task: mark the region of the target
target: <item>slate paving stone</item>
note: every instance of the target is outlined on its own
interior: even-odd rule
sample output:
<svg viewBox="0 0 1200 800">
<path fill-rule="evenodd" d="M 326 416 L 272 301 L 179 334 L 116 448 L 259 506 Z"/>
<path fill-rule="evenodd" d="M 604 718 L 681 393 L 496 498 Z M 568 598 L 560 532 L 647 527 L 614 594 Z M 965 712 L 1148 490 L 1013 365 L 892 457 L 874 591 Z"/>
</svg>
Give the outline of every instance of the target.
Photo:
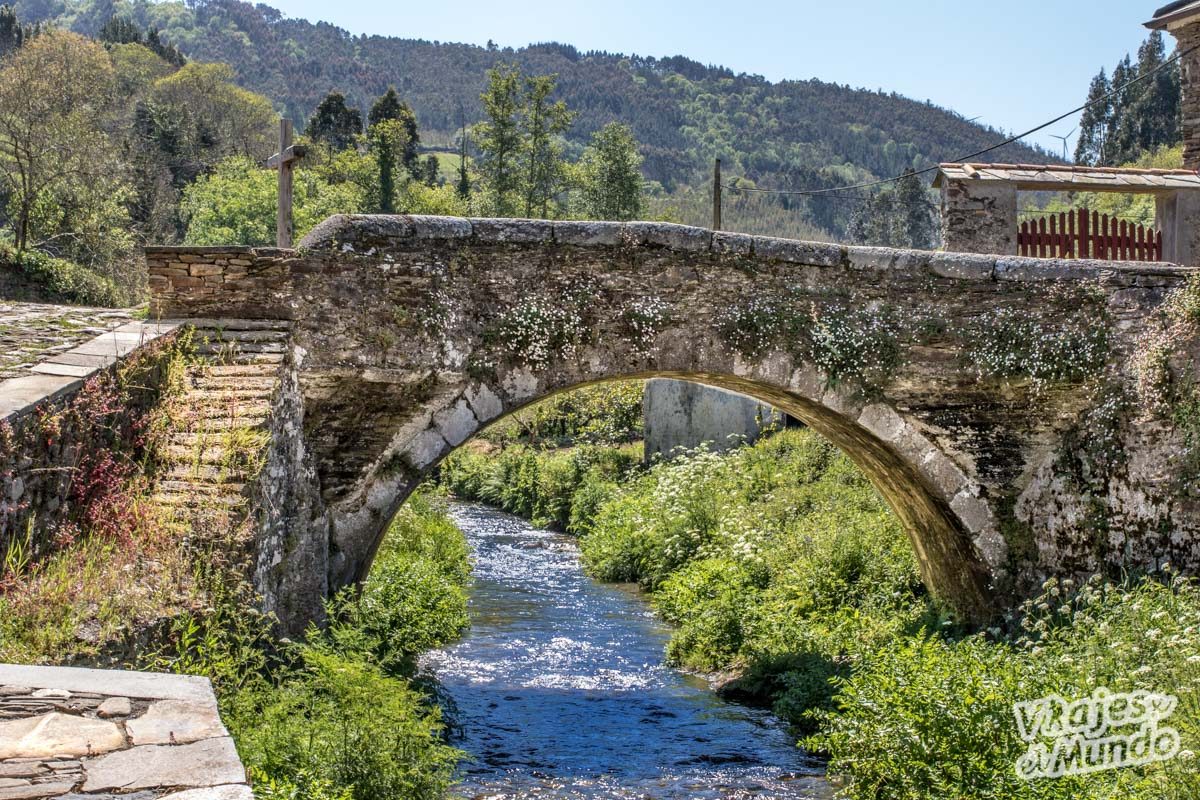
<svg viewBox="0 0 1200 800">
<path fill-rule="evenodd" d="M 101 334 L 107 333 L 132 321 L 132 310 L 120 310 L 0 301 L 0 380 L 30 374 L 33 367 L 44 358 L 79 346 Z"/>
</svg>

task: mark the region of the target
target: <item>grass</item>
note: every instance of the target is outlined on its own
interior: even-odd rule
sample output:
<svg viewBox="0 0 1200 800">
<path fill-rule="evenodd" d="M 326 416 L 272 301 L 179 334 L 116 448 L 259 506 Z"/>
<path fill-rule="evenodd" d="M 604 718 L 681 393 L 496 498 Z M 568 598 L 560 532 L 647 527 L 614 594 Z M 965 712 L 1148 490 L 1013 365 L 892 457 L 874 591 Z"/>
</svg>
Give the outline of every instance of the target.
<svg viewBox="0 0 1200 800">
<path fill-rule="evenodd" d="M 122 640 L 175 615 L 203 606 L 203 599 L 194 580 L 191 563 L 175 532 L 165 525 L 152 525 L 143 533 L 125 542 L 86 536 L 24 572 L 19 579 L 11 580 L 0 596 L 0 662 L 50 664 L 66 661 L 107 661 L 106 653 L 120 655 Z"/>
</svg>

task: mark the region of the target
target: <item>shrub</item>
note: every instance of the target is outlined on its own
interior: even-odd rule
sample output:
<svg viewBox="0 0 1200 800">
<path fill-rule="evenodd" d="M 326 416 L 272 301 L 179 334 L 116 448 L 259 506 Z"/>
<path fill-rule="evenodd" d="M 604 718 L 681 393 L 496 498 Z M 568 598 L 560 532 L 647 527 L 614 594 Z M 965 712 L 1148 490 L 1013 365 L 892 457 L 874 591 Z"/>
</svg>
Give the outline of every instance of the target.
<svg viewBox="0 0 1200 800">
<path fill-rule="evenodd" d="M 938 637 L 912 639 L 895 647 L 879 648 L 848 678 L 840 681 L 835 710 L 816 715 L 826 731 L 806 743 L 831 753 L 830 771 L 848 776 L 847 796 L 855 800 L 884 797 L 905 800 L 938 796 L 1003 800 L 1129 797 L 1138 800 L 1173 800 L 1198 796 L 1200 781 L 1194 755 L 1200 748 L 1200 604 L 1200 590 L 1194 582 L 1145 580 L 1123 585 L 1106 584 L 1097 579 L 1073 594 L 1053 582 L 1044 596 L 1028 605 L 1017 636 L 1000 642 L 976 635 L 957 642 Z M 1014 765 L 1024 750 L 1013 715 L 1013 704 L 1056 694 L 1072 699 L 1089 696 L 1100 686 L 1118 692 L 1140 689 L 1176 694 L 1180 704 L 1167 724 L 1179 730 L 1184 751 L 1177 759 L 1152 766 L 1030 782 L 1019 778 Z"/>
<path fill-rule="evenodd" d="M 370 576 L 360 592 L 350 588 L 330 603 L 330 623 L 327 635 L 336 651 L 373 661 L 390 674 L 411 674 L 417 655 L 456 638 L 468 626 L 466 582 L 469 572 L 469 552 L 463 536 L 451 522 L 440 503 L 418 493 L 401 510 L 388 530 Z"/>
<path fill-rule="evenodd" d="M 756 604 L 759 587 L 752 572 L 746 565 L 730 559 L 712 558 L 693 562 L 671 575 L 655 595 L 656 606 L 664 618 L 678 627 L 671 639 L 667 652 L 673 662 L 694 669 L 711 671 L 729 664 L 741 651 L 745 638 L 744 624 L 749 611 Z"/>
<path fill-rule="evenodd" d="M 76 304 L 109 307 L 127 306 L 136 302 L 136 298 L 121 291 L 111 279 L 83 266 L 33 250 L 18 252 L 8 244 L 0 244 L 0 262 L 16 270 L 41 287 L 54 299 Z"/>
<path fill-rule="evenodd" d="M 243 760 L 260 774 L 296 786 L 304 799 L 320 794 L 336 797 L 347 792 L 356 800 L 391 800 L 398 797 L 426 800 L 442 797 L 450 785 L 460 753 L 443 743 L 440 712 L 400 679 L 387 676 L 378 666 L 317 647 L 303 648 L 301 667 L 276 689 L 240 700 L 231 716 Z"/>
</svg>

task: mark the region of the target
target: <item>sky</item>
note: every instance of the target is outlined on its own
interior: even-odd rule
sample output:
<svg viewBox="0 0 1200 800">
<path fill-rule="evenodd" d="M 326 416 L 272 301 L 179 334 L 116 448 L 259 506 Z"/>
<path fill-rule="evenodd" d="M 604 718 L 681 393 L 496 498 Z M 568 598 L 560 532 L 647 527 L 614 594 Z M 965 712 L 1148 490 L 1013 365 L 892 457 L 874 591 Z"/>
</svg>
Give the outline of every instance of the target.
<svg viewBox="0 0 1200 800">
<path fill-rule="evenodd" d="M 653 56 L 679 55 L 776 80 L 817 78 L 829 82 L 889 91 L 934 103 L 1009 132 L 1024 132 L 1084 103 L 1089 82 L 1102 65 L 1109 70 L 1127 51 L 1134 54 L 1148 32 L 1141 26 L 1165 0 L 1010 0 L 1006 2 L 871 0 L 811 2 L 807 0 L 609 0 L 600 3 L 575 0 L 457 0 L 451 3 L 395 3 L 384 0 L 263 0 L 289 16 L 329 22 L 357 34 L 365 33 L 485 45 L 490 39 L 502 47 L 520 47 L 534 42 L 559 41 L 580 48 Z M 1077 122 L 1070 119 L 1030 138 L 1031 142 L 1060 151 L 1064 145 L 1051 134 L 1067 135 Z"/>
</svg>

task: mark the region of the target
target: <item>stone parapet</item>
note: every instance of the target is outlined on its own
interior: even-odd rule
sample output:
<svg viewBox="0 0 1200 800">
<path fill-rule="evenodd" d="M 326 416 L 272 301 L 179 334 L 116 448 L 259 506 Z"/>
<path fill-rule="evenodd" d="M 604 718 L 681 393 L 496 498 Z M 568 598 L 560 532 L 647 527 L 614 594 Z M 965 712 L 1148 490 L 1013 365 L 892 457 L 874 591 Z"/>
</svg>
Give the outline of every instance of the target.
<svg viewBox="0 0 1200 800">
<path fill-rule="evenodd" d="M 717 232 L 676 224 L 555 221 L 508 219 L 470 219 L 418 216 L 335 216 L 317 226 L 295 249 L 235 247 L 146 247 L 152 317 L 164 319 L 218 318 L 265 319 L 295 319 L 305 311 L 292 290 L 299 277 L 321 273 L 332 275 L 348 267 L 340 263 L 377 255 L 385 268 L 388 252 L 398 253 L 436 246 L 451 248 L 521 247 L 610 250 L 615 257 L 638 251 L 659 251 L 835 269 L 883 271 L 927 270 L 941 276 L 983 281 L 1001 278 L 1030 280 L 1098 278 L 1140 286 L 1142 276 L 1174 274 L 1172 265 L 1078 260 L 1062 261 L 1016 258 L 1015 195 L 1012 201 L 973 197 L 963 201 L 963 215 L 971 202 L 1004 206 L 1004 221 L 980 223 L 978 238 L 971 243 L 957 241 L 952 253 L 849 246 Z"/>
<path fill-rule="evenodd" d="M 176 675 L 53 667 L 0 665 L 0 800 L 67 798 L 104 800 L 118 796 L 132 800 L 253 800 L 234 743 L 220 719 L 216 700 L 207 679 Z"/>
</svg>

